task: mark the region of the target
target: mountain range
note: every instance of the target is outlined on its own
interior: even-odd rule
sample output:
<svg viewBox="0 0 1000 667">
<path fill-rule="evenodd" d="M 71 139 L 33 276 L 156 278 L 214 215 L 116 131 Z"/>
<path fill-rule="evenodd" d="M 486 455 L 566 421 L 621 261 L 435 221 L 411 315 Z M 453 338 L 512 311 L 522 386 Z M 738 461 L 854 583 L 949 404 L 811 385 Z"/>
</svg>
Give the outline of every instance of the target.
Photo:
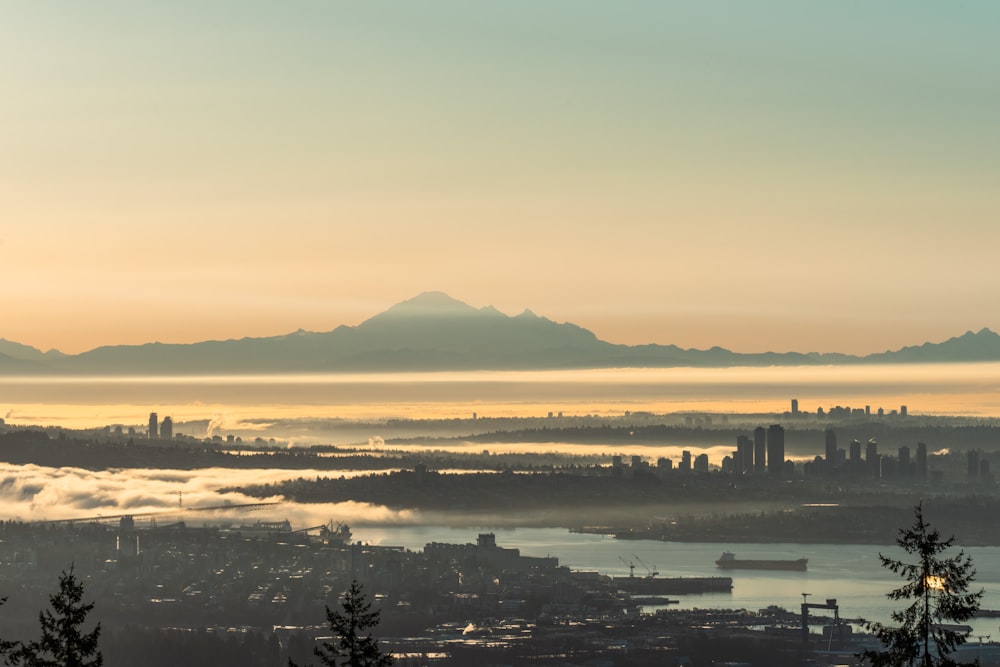
<svg viewBox="0 0 1000 667">
<path fill-rule="evenodd" d="M 608 343 L 577 324 L 555 322 L 528 311 L 510 317 L 490 306 L 477 309 L 440 292 L 427 292 L 398 304 L 356 326 L 341 326 L 329 332 L 298 331 L 280 336 L 178 344 L 155 343 L 101 347 L 75 355 L 41 350 L 0 338 L 0 373 L 7 375 L 65 374 L 97 375 L 176 374 L 188 375 L 323 372 L 368 372 L 559 369 L 629 367 L 703 367 L 1000 361 L 1000 335 L 986 328 L 938 343 L 929 343 L 863 356 L 829 353 L 737 353 L 718 347 L 703 350 L 653 344 L 632 346 Z"/>
</svg>

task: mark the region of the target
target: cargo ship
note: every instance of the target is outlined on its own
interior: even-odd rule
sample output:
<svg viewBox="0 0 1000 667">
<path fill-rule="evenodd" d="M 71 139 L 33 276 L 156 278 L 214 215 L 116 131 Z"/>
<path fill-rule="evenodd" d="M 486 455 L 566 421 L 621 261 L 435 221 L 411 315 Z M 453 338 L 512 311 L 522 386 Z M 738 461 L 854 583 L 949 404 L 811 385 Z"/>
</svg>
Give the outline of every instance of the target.
<svg viewBox="0 0 1000 667">
<path fill-rule="evenodd" d="M 720 558 L 716 562 L 717 567 L 724 569 L 741 569 L 774 570 L 806 571 L 808 559 L 803 558 L 790 560 L 753 560 L 737 559 L 734 553 L 728 552 L 724 552 Z"/>
</svg>

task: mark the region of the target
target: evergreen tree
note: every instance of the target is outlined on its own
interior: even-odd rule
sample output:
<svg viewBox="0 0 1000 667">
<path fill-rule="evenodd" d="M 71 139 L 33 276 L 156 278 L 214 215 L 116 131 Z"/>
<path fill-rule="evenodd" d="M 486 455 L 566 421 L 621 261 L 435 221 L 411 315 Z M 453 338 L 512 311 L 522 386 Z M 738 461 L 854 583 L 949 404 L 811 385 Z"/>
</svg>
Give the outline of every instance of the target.
<svg viewBox="0 0 1000 667">
<path fill-rule="evenodd" d="M 4 658 L 14 650 L 17 646 L 17 643 L 0 638 L 0 659 Z M 6 603 L 7 599 L 8 598 L 4 597 L 0 599 L 0 606 Z"/>
<path fill-rule="evenodd" d="M 104 658 L 98 648 L 98 640 L 101 628 L 99 623 L 87 634 L 81 629 L 94 605 L 83 603 L 83 585 L 77 580 L 73 567 L 59 575 L 59 592 L 49 596 L 51 610 L 43 610 L 39 615 L 41 630 L 41 639 L 22 645 L 12 653 L 13 664 L 28 667 L 101 667 Z"/>
<path fill-rule="evenodd" d="M 909 607 L 891 612 L 892 621 L 897 625 L 889 626 L 875 622 L 865 623 L 866 628 L 878 637 L 884 650 L 866 650 L 859 655 L 876 667 L 946 667 L 958 665 L 949 655 L 966 640 L 965 634 L 941 625 L 961 623 L 973 617 L 979 605 L 984 591 L 968 592 L 976 574 L 971 557 L 962 552 L 946 557 L 942 554 L 954 544 L 954 536 L 945 539 L 923 519 L 922 503 L 914 507 L 914 521 L 911 527 L 901 530 L 896 542 L 906 553 L 915 557 L 914 562 L 908 562 L 879 555 L 882 566 L 903 577 L 906 583 L 886 595 L 891 600 L 910 600 Z"/>
<path fill-rule="evenodd" d="M 379 624 L 380 611 L 371 611 L 372 605 L 362 591 L 361 586 L 355 579 L 341 600 L 342 611 L 332 610 L 326 606 L 326 614 L 330 629 L 335 633 L 336 639 L 331 642 L 324 642 L 315 652 L 322 664 L 331 667 L 387 667 L 393 664 L 392 656 L 381 652 L 376 641 L 368 631 Z M 294 663 L 289 659 L 289 667 L 294 667 Z"/>
</svg>

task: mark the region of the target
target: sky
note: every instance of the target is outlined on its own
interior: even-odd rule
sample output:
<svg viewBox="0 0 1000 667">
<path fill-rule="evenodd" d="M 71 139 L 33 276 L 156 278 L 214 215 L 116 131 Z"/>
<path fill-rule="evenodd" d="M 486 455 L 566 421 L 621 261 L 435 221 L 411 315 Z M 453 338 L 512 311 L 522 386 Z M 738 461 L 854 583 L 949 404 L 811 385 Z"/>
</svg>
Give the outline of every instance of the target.
<svg viewBox="0 0 1000 667">
<path fill-rule="evenodd" d="M 69 354 L 104 345 L 267 336 L 352 325 L 424 291 L 438 290 L 477 307 L 492 305 L 510 315 L 524 310 L 586 327 L 610 342 L 757 351 L 875 352 L 1000 326 L 997 250 L 1000 245 L 1000 5 L 991 0 L 958 2 L 645 1 L 550 0 L 366 2 L 248 0 L 0 2 L 0 337 Z"/>
</svg>

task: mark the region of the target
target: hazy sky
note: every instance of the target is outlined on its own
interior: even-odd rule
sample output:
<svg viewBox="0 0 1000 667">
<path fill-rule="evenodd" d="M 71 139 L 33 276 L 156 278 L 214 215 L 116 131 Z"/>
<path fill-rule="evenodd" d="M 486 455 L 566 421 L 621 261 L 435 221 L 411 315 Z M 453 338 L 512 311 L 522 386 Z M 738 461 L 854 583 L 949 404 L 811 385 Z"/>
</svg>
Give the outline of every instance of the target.
<svg viewBox="0 0 1000 667">
<path fill-rule="evenodd" d="M 993 1 L 782 2 L 533 0 L 404 2 L 91 0 L 47 2 L 0 1 L 0 337 L 72 353 L 107 344 L 273 335 L 354 324 L 422 291 L 440 290 L 475 306 L 493 305 L 511 315 L 528 308 L 559 321 L 574 321 L 613 342 L 768 350 L 871 352 L 1000 326 L 1000 4 Z"/>
</svg>

